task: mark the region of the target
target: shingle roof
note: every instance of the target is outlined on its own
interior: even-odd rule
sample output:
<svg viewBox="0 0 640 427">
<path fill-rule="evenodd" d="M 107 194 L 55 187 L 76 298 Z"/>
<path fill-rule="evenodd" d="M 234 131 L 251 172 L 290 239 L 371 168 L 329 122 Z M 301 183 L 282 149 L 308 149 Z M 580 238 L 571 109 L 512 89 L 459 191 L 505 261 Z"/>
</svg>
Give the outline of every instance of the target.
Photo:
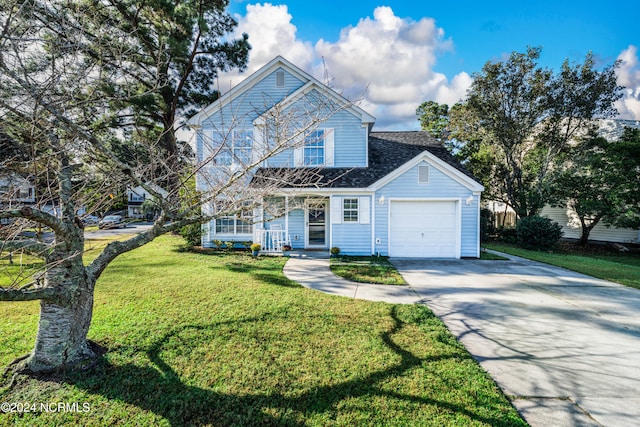
<svg viewBox="0 0 640 427">
<path fill-rule="evenodd" d="M 276 182 L 280 188 L 312 187 L 345 188 L 365 188 L 376 182 L 425 151 L 429 152 L 468 176 L 475 179 L 448 151 L 442 143 L 425 131 L 402 131 L 400 132 L 371 132 L 369 138 L 369 166 L 352 168 L 316 168 L 306 169 L 307 173 L 302 178 L 294 172 L 297 168 L 260 168 L 253 179 L 251 184 L 257 186 L 270 182 Z"/>
</svg>

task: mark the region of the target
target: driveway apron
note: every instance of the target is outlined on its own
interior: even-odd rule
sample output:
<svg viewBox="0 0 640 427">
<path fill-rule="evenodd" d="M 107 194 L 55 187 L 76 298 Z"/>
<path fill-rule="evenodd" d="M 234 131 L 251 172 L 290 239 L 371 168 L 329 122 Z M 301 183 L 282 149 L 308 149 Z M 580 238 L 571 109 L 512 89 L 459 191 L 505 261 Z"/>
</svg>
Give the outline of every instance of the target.
<svg viewBox="0 0 640 427">
<path fill-rule="evenodd" d="M 640 425 L 640 291 L 566 270 L 517 258 L 507 261 L 453 260 L 393 260 L 394 264 L 423 302 L 438 315 L 509 397 L 531 426 L 627 426 Z"/>
</svg>

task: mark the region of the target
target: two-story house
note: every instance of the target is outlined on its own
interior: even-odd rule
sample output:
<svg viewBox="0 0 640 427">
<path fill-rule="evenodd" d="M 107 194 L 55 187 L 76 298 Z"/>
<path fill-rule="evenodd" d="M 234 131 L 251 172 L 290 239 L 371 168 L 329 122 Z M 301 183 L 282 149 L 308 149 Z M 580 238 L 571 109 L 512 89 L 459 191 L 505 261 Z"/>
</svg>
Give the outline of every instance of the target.
<svg viewBox="0 0 640 427">
<path fill-rule="evenodd" d="M 154 200 L 154 196 L 141 186 L 138 186 L 127 190 L 127 196 L 128 218 L 142 218 L 144 217 L 142 205 L 148 200 Z M 149 184 L 154 191 L 165 197 L 168 195 L 167 191 L 153 183 Z"/>
<path fill-rule="evenodd" d="M 478 257 L 480 252 L 479 229 L 480 196 L 483 188 L 450 154 L 441 143 L 425 132 L 373 132 L 375 118 L 316 79 L 281 57 L 277 57 L 188 121 L 191 128 L 196 130 L 196 149 L 199 162 L 209 162 L 209 168 L 203 168 L 197 176 L 197 188 L 204 192 L 214 181 L 216 167 L 231 176 L 234 167 L 255 167 L 249 187 L 270 189 L 270 194 L 262 196 L 264 209 L 254 209 L 216 218 L 203 227 L 202 245 L 211 248 L 213 240 L 262 242 L 264 248 L 278 250 L 283 241 L 297 249 L 326 249 L 337 246 L 346 254 L 447 258 Z M 209 213 L 216 214 L 216 202 L 202 207 Z M 280 206 L 280 214 L 274 214 L 267 206 Z M 270 155 L 263 159 L 260 154 L 268 151 Z"/>
</svg>

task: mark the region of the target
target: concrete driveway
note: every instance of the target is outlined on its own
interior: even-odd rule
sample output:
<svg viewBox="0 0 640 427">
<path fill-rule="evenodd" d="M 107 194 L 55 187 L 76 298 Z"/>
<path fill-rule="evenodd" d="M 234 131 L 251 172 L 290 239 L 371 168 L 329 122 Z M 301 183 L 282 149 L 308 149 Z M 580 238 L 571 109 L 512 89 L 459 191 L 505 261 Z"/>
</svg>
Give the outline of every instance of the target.
<svg viewBox="0 0 640 427">
<path fill-rule="evenodd" d="M 531 426 L 625 426 L 640 425 L 640 291 L 546 265 L 514 258 L 508 261 L 452 260 L 392 260 L 394 264 L 423 302 L 436 313 L 494 379 Z"/>
</svg>

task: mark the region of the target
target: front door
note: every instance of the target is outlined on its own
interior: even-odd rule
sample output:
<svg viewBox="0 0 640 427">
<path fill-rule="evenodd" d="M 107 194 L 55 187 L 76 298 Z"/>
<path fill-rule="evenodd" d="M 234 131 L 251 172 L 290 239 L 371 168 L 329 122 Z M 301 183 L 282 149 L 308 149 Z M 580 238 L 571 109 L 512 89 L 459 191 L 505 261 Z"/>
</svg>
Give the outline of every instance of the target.
<svg viewBox="0 0 640 427">
<path fill-rule="evenodd" d="M 307 235 L 307 248 L 327 248 L 327 229 L 326 225 L 327 215 L 327 201 L 309 201 L 307 205 L 306 215 Z"/>
</svg>

